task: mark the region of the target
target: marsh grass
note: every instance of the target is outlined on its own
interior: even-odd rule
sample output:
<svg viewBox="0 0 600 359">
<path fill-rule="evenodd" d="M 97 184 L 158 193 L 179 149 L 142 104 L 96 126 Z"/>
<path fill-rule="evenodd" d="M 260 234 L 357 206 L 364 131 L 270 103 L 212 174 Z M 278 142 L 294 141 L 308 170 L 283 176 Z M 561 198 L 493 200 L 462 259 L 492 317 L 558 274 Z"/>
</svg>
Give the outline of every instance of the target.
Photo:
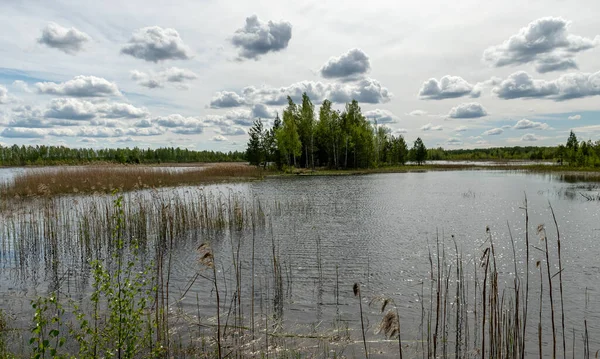
<svg viewBox="0 0 600 359">
<path fill-rule="evenodd" d="M 13 201 L 12 211 L 0 213 L 0 260 L 8 262 L 21 279 L 39 275 L 41 265 L 50 278 L 50 292 L 64 291 L 64 274 L 89 269 L 90 263 L 108 261 L 104 267 L 92 266 L 95 283 L 91 287 L 105 298 L 117 299 L 94 308 L 93 302 L 75 313 L 88 321 L 88 339 L 76 343 L 94 343 L 95 320 L 112 322 L 111 335 L 116 338 L 130 329 L 143 335 L 132 339 L 149 347 L 135 353 L 157 352 L 174 357 L 320 357 L 343 356 L 346 345 L 357 347 L 356 356 L 376 356 L 380 347 L 391 348 L 388 356 L 435 358 L 523 358 L 536 350 L 549 352 L 542 341 L 530 334 L 546 334 L 556 349 L 557 338 L 562 338 L 564 356 L 565 330 L 572 330 L 584 355 L 589 356 L 593 328 L 585 321 L 579 327 L 565 328 L 562 312 L 560 325 L 552 325 L 552 338 L 549 334 L 551 315 L 555 310 L 549 289 L 551 283 L 560 290 L 562 311 L 562 274 L 560 233 L 553 213 L 558 239 L 553 242 L 543 229 L 542 249 L 530 254 L 529 221 L 527 201 L 524 205 L 526 227 L 525 238 L 511 238 L 514 272 L 498 266 L 496 250 L 502 245 L 488 228 L 482 235 L 480 249 L 465 255 L 454 237 L 437 232 L 434 243 L 429 246 L 429 275 L 421 283 L 421 338 L 416 334 L 419 330 L 400 323 L 406 303 L 371 291 L 369 284 L 339 285 L 338 265 L 328 265 L 319 236 L 314 246 L 316 251 L 314 258 L 316 287 L 322 287 L 324 278 L 335 278 L 334 295 L 336 304 L 348 302 L 356 327 L 348 329 L 348 319 L 335 318 L 332 330 L 322 329 L 319 322 L 307 333 L 294 332 L 283 325 L 284 306 L 293 281 L 291 261 L 280 254 L 281 245 L 271 226 L 284 213 L 291 216 L 309 216 L 316 210 L 311 203 L 262 203 L 254 197 L 232 191 L 208 192 L 201 189 L 187 189 L 181 192 L 152 190 L 126 194 L 117 203 L 112 196 L 97 195 L 83 201 L 71 196 L 47 197 Z M 170 283 L 174 249 L 191 238 L 194 242 L 196 273 L 183 293 L 178 293 Z M 195 282 L 207 281 L 212 303 L 197 303 L 197 315 L 178 311 L 178 304 Z M 133 274 L 140 272 L 150 281 L 122 293 L 128 298 L 145 299 L 143 309 L 122 310 L 121 296 L 110 290 L 126 283 L 130 268 L 132 282 L 141 283 Z M 131 243 L 151 261 L 138 264 L 134 256 L 123 255 L 120 242 Z M 541 276 L 538 289 L 530 286 L 537 296 L 529 293 L 529 263 L 541 264 L 531 272 L 533 277 Z M 252 234 L 244 239 L 251 242 L 252 262 L 243 262 L 243 233 Z M 255 253 L 254 240 L 261 235 L 267 243 L 263 253 Z M 36 343 L 44 343 L 58 322 L 52 322 Z M 377 323 L 384 340 L 378 340 L 369 322 Z M 53 312 L 60 312 L 57 299 L 50 299 L 49 304 Z M 372 311 L 362 305 L 363 301 L 380 304 Z M 54 343 L 68 333 L 62 330 L 52 338 Z M 118 326 L 123 316 L 132 319 L 123 327 Z M 529 299 L 539 312 L 528 313 Z M 262 262 L 255 262 L 255 255 L 262 256 Z M 95 341 L 109 346 L 108 341 Z"/>
<path fill-rule="evenodd" d="M 264 176 L 264 171 L 259 168 L 242 164 L 214 164 L 209 166 L 185 168 L 173 167 L 130 166 L 109 166 L 61 167 L 29 170 L 16 175 L 13 180 L 0 186 L 0 194 L 3 198 L 44 196 L 68 194 L 111 193 L 117 189 L 121 191 L 128 191 L 153 188 L 216 183 L 221 182 L 259 179 Z"/>
</svg>

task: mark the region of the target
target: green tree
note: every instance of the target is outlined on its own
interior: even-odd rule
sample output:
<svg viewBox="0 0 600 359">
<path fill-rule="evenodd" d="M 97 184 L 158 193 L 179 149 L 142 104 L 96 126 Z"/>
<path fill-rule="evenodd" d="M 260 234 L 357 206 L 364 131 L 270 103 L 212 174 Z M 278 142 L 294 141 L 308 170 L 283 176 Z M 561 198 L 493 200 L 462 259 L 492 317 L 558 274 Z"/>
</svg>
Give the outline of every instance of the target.
<svg viewBox="0 0 600 359">
<path fill-rule="evenodd" d="M 302 154 L 302 144 L 298 132 L 297 126 L 299 115 L 297 106 L 288 95 L 288 107 L 284 110 L 282 127 L 277 131 L 276 136 L 277 147 L 286 158 L 288 165 L 292 164 L 296 166 L 296 157 Z"/>
<path fill-rule="evenodd" d="M 266 161 L 264 147 L 264 133 L 262 121 L 258 119 L 254 121 L 253 125 L 248 132 L 250 137 L 248 143 L 246 152 L 248 161 L 251 165 L 254 165 L 258 166 L 262 163 Z"/>
<path fill-rule="evenodd" d="M 419 165 L 423 164 L 425 162 L 427 154 L 427 150 L 423 142 L 420 137 L 415 140 L 415 141 L 411 150 L 413 160 Z"/>
</svg>

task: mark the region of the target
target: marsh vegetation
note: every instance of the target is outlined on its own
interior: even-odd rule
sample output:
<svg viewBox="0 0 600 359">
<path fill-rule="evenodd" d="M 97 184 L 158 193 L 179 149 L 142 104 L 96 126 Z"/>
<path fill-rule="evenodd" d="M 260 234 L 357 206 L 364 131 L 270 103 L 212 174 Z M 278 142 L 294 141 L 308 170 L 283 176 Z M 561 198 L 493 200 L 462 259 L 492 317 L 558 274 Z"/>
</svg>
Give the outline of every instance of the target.
<svg viewBox="0 0 600 359">
<path fill-rule="evenodd" d="M 593 263 L 598 249 L 592 245 L 598 234 L 592 224 L 598 211 L 597 202 L 562 197 L 558 191 L 566 187 L 592 194 L 596 187 L 577 187 L 541 176 L 480 171 L 396 174 L 345 177 L 273 178 L 254 183 L 168 188 L 140 188 L 133 192 L 22 196 L 3 199 L 0 227 L 0 287 L 4 305 L 0 314 L 1 352 L 4 356 L 74 357 L 422 357 L 467 358 L 563 356 L 593 357 L 598 348 L 598 268 Z M 418 190 L 437 191 L 435 196 L 422 197 Z M 520 188 L 539 188 L 526 198 Z M 452 212 L 439 201 L 452 204 Z"/>
</svg>

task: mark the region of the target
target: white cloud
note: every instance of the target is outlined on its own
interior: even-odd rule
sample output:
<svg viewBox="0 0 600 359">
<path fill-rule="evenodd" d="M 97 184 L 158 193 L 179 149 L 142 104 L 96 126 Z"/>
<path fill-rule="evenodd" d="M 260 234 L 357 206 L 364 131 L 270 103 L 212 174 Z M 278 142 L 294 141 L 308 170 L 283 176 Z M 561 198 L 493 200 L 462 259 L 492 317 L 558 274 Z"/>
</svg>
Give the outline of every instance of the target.
<svg viewBox="0 0 600 359">
<path fill-rule="evenodd" d="M 579 120 L 583 117 L 580 115 L 571 115 L 573 116 L 569 116 L 568 119 L 569 120 Z"/>
<path fill-rule="evenodd" d="M 8 91 L 5 86 L 0 85 L 0 104 L 4 104 L 8 102 Z"/>
<path fill-rule="evenodd" d="M 517 122 L 513 128 L 518 130 L 527 129 L 546 130 L 550 128 L 549 124 L 538 122 L 533 121 L 526 119 L 522 119 Z"/>
<path fill-rule="evenodd" d="M 463 142 L 460 138 L 454 137 L 450 137 L 446 142 L 446 144 L 453 146 L 458 146 L 463 144 Z"/>
<path fill-rule="evenodd" d="M 420 99 L 428 99 L 439 100 L 452 98 L 456 98 L 469 95 L 471 97 L 479 97 L 481 94 L 481 90 L 460 77 L 447 75 L 443 77 L 439 80 L 432 78 L 425 82 L 423 84 L 419 92 Z"/>
<path fill-rule="evenodd" d="M 15 127 L 5 127 L 0 134 L 1 137 L 10 138 L 45 138 L 45 131 L 38 129 L 25 128 Z"/>
<path fill-rule="evenodd" d="M 558 79 L 549 81 L 533 79 L 530 75 L 523 71 L 519 71 L 511 75 L 492 90 L 499 97 L 503 99 L 530 98 L 545 98 L 559 101 L 600 95 L 600 71 L 592 74 L 588 73 L 568 73 L 561 76 Z"/>
<path fill-rule="evenodd" d="M 443 127 L 440 125 L 434 126 L 430 123 L 429 123 L 419 128 L 423 131 L 439 131 L 443 130 Z"/>
<path fill-rule="evenodd" d="M 150 62 L 157 62 L 167 60 L 186 60 L 192 57 L 190 48 L 185 44 L 176 30 L 171 28 L 162 28 L 158 26 L 140 28 L 134 32 L 128 44 L 121 49 L 121 53 L 126 54 Z"/>
<path fill-rule="evenodd" d="M 212 137 L 212 140 L 215 141 L 220 142 L 227 141 L 227 138 L 221 135 L 216 135 Z"/>
<path fill-rule="evenodd" d="M 472 103 L 464 103 L 452 108 L 450 111 L 448 116 L 452 118 L 477 118 L 486 116 L 488 113 L 486 109 L 479 103 L 474 102 Z"/>
<path fill-rule="evenodd" d="M 61 26 L 55 23 L 51 22 L 42 30 L 42 35 L 38 40 L 39 43 L 59 50 L 67 54 L 74 55 L 83 49 L 85 43 L 91 41 L 91 37 L 85 33 L 73 27 L 67 28 Z"/>
<path fill-rule="evenodd" d="M 423 116 L 427 115 L 427 111 L 419 110 L 414 110 L 409 113 L 410 116 Z"/>
<path fill-rule="evenodd" d="M 594 48 L 598 45 L 600 38 L 591 39 L 569 33 L 568 29 L 570 22 L 561 18 L 545 17 L 534 21 L 520 29 L 518 33 L 512 36 L 501 44 L 486 49 L 483 56 L 484 60 L 497 67 L 530 63 L 535 63 L 537 72 L 541 73 L 578 68 L 573 58 L 577 53 Z"/>
<path fill-rule="evenodd" d="M 255 14 L 245 19 L 246 23 L 244 27 L 237 30 L 231 40 L 232 44 L 240 49 L 239 56 L 246 59 L 257 59 L 262 55 L 272 52 L 280 51 L 286 48 L 292 36 L 292 25 L 288 22 L 284 21 L 278 22 L 270 21 L 267 23 L 261 21 Z"/>
<path fill-rule="evenodd" d="M 469 128 L 466 126 L 460 126 L 454 129 L 455 132 L 464 132 L 468 130 Z"/>
<path fill-rule="evenodd" d="M 12 85 L 18 89 L 26 93 L 30 93 L 34 92 L 29 88 L 29 85 L 25 82 L 21 80 L 15 80 Z"/>
<path fill-rule="evenodd" d="M 483 135 L 491 136 L 495 135 L 499 135 L 503 133 L 505 131 L 501 128 L 495 128 L 488 130 L 483 133 Z"/>
<path fill-rule="evenodd" d="M 53 99 L 48 106 L 48 108 L 44 114 L 45 118 L 53 118 L 73 120 L 90 120 L 96 116 L 96 107 L 93 103 L 86 101 L 81 101 L 77 99 L 69 98 L 61 98 L 57 99 Z"/>
<path fill-rule="evenodd" d="M 130 78 L 134 80 L 141 86 L 153 89 L 154 88 L 162 88 L 166 82 L 180 84 L 197 79 L 198 77 L 195 73 L 190 70 L 172 67 L 165 70 L 154 73 L 153 72 L 149 73 L 133 70 L 130 73 Z M 182 86 L 176 86 L 176 88 L 182 89 Z"/>
<path fill-rule="evenodd" d="M 347 103 L 355 100 L 361 103 L 375 104 L 389 102 L 393 94 L 386 88 L 381 85 L 377 80 L 366 78 L 357 82 L 349 83 L 326 83 L 311 81 L 304 81 L 298 82 L 286 87 L 275 88 L 266 86 L 260 87 L 249 86 L 244 88 L 240 94 L 233 92 L 224 91 L 216 93 L 209 106 L 213 108 L 236 107 L 244 105 L 261 103 L 261 104 L 281 106 L 287 104 L 287 97 L 290 96 L 295 103 L 301 103 L 302 93 L 307 93 L 313 103 L 322 103 L 326 98 L 335 103 Z"/>
<path fill-rule="evenodd" d="M 529 133 L 527 134 L 526 134 L 521 137 L 521 141 L 530 142 L 539 140 L 539 139 L 535 134 Z"/>
<path fill-rule="evenodd" d="M 66 82 L 61 83 L 45 82 L 39 82 L 35 84 L 39 93 L 44 94 L 77 97 L 103 97 L 122 96 L 116 84 L 105 79 L 93 76 L 84 76 L 80 75 Z"/>
</svg>

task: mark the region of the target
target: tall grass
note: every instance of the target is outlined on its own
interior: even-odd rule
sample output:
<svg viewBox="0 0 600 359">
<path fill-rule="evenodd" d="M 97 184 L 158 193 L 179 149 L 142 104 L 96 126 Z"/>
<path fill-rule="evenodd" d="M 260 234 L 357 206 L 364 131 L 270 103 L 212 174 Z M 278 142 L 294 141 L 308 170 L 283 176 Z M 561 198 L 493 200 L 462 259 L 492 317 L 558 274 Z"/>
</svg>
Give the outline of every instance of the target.
<svg viewBox="0 0 600 359">
<path fill-rule="evenodd" d="M 47 354 L 46 347 L 61 352 L 97 353 L 109 347 L 122 354 L 179 357 L 319 357 L 342 356 L 346 346 L 357 347 L 367 357 L 377 355 L 376 345 L 391 344 L 387 356 L 435 358 L 522 358 L 537 354 L 543 357 L 544 339 L 550 339 L 555 349 L 559 336 L 554 316 L 553 288 L 560 288 L 563 357 L 565 353 L 565 330 L 571 330 L 582 338 L 578 343 L 585 355 L 591 354 L 590 331 L 587 321 L 570 329 L 564 320 L 562 270 L 560 232 L 553 212 L 558 241 L 551 241 L 541 226 L 542 249 L 530 244 L 528 207 L 525 201 L 525 238 L 513 238 L 509 228 L 514 270 L 501 269 L 498 250 L 501 244 L 489 227 L 482 235 L 481 247 L 466 255 L 455 238 L 438 232 L 429 249 L 429 274 L 420 284 L 421 329 L 399 322 L 407 305 L 388 293 L 374 293 L 368 284 L 339 285 L 338 267 L 328 266 L 319 235 L 315 244 L 315 287 L 323 288 L 325 277 L 335 278 L 334 298 L 337 306 L 347 302 L 357 326 L 343 336 L 343 323 L 336 318 L 332 330 L 314 330 L 306 335 L 282 330 L 284 308 L 293 280 L 292 267 L 280 253 L 281 246 L 272 226 L 282 212 L 310 216 L 312 205 L 304 203 L 262 203 L 254 197 L 233 191 L 209 192 L 199 189 L 186 189 L 181 191 L 142 191 L 126 194 L 117 202 L 112 196 L 74 197 L 44 197 L 12 202 L 11 210 L 0 213 L 0 262 L 9 264 L 19 278 L 29 278 L 41 275 L 35 264 L 41 263 L 50 278 L 50 293 L 64 293 L 65 272 L 92 270 L 91 302 L 73 304 L 54 296 L 36 302 L 36 308 L 46 308 L 36 316 L 45 329 L 36 332 L 34 352 Z M 192 237 L 197 261 L 188 265 L 196 271 L 184 289 L 173 285 L 173 265 L 176 247 Z M 196 314 L 185 310 L 180 303 L 197 281 L 206 281 L 212 303 L 197 303 Z M 540 286 L 529 286 L 529 261 L 536 259 Z M 83 323 L 79 318 L 86 320 L 85 333 L 64 331 L 67 327 Z M 387 339 L 379 342 L 370 323 L 379 318 L 377 328 Z M 539 313 L 528 313 L 528 300 L 539 301 Z M 267 244 L 258 254 L 254 241 L 261 235 Z M 115 341 L 108 341 L 99 334 L 105 327 Z M 362 301 L 382 304 L 370 312 Z M 141 262 L 135 251 L 143 252 L 150 262 Z M 539 341 L 524 339 L 537 332 Z M 67 340 L 64 348 L 58 345 L 63 337 Z M 251 246 L 241 246 L 244 240 L 252 241 Z M 553 261 L 558 257 L 558 272 Z M 0 320 L 0 345 L 3 330 Z"/>
<path fill-rule="evenodd" d="M 0 196 L 4 198 L 42 196 L 85 193 L 111 193 L 115 190 L 128 191 L 142 189 L 188 185 L 194 185 L 238 180 L 259 179 L 265 173 L 259 168 L 242 164 L 214 164 L 209 166 L 184 168 L 177 167 L 119 166 L 61 167 L 29 170 L 15 175 L 13 180 L 0 186 Z"/>
</svg>

